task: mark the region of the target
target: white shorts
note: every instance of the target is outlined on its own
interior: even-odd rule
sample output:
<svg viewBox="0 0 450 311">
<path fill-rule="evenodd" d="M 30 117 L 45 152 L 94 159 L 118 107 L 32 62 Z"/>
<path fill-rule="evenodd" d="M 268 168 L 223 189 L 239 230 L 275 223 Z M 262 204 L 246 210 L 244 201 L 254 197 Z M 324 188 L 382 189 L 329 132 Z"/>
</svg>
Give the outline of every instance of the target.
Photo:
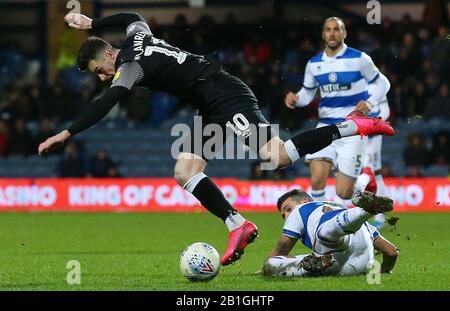
<svg viewBox="0 0 450 311">
<path fill-rule="evenodd" d="M 370 269 L 374 263 L 374 250 L 372 238 L 368 228 L 364 224 L 356 233 L 344 236 L 345 240 L 346 239 L 343 246 L 347 245 L 346 249 L 339 251 L 333 251 L 328 247 L 320 244 L 323 244 L 317 240 L 316 244 L 316 249 L 320 251 L 319 254 L 324 253 L 328 251 L 332 251 L 333 256 L 336 260 L 333 266 L 327 270 L 326 274 L 329 275 L 348 276 L 366 274 Z"/>
<path fill-rule="evenodd" d="M 305 162 L 308 163 L 312 160 L 326 159 L 332 162 L 335 169 L 345 175 L 356 179 L 360 174 L 362 169 L 364 149 L 365 145 L 366 137 L 362 138 L 359 136 L 353 136 L 351 137 L 347 137 L 333 141 L 332 144 L 321 150 L 313 154 L 309 154 L 305 156 Z M 327 126 L 328 124 L 319 123 L 317 127 Z"/>
<path fill-rule="evenodd" d="M 381 134 L 380 135 L 374 136 L 367 138 L 366 143 L 365 151 L 364 154 L 363 167 L 368 167 L 372 168 L 373 171 L 376 171 L 381 170 L 382 165 L 381 160 L 382 138 Z"/>
</svg>

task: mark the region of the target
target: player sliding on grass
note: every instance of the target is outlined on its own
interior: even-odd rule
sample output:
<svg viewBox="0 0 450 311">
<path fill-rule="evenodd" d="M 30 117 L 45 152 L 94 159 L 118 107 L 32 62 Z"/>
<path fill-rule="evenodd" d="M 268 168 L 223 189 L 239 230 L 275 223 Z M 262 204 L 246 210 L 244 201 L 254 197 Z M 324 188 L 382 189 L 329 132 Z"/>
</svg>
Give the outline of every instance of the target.
<svg viewBox="0 0 450 311">
<path fill-rule="evenodd" d="M 197 106 L 205 124 L 218 124 L 222 129 L 231 128 L 239 138 L 247 145 L 253 138 L 265 135 L 266 139 L 258 145 L 256 150 L 264 162 L 276 163 L 275 168 L 289 165 L 304 155 L 318 151 L 327 146 L 334 140 L 349 136 L 378 134 L 393 135 L 395 131 L 386 123 L 379 119 L 350 116 L 342 123 L 303 132 L 284 143 L 280 138 L 271 132 L 270 124 L 263 116 L 258 107 L 257 99 L 246 84 L 222 70 L 217 53 L 209 56 L 199 56 L 179 49 L 159 39 L 155 38 L 145 21 L 139 14 L 123 13 L 93 20 L 85 15 L 70 13 L 65 18 L 70 27 L 78 29 L 91 29 L 95 32 L 103 28 L 120 26 L 126 29 L 126 42 L 121 49 L 113 48 L 108 42 L 93 36 L 81 45 L 78 56 L 78 64 L 80 71 L 88 70 L 94 73 L 103 81 L 112 80 L 112 85 L 102 97 L 92 102 L 76 121 L 67 129 L 48 139 L 39 146 L 39 154 L 48 153 L 72 136 L 100 121 L 116 103 L 126 98 L 133 86 L 140 86 L 155 90 L 166 92 L 175 96 L 191 99 Z M 254 224 L 246 220 L 233 208 L 213 181 L 203 173 L 206 166 L 211 157 L 203 153 L 201 148 L 186 148 L 186 146 L 201 145 L 209 138 L 202 133 L 201 137 L 191 137 L 189 144 L 183 144 L 183 150 L 178 156 L 174 171 L 176 181 L 195 196 L 207 210 L 223 220 L 230 231 L 228 246 L 221 260 L 222 265 L 227 265 L 240 258 L 246 246 L 257 237 L 258 229 Z M 251 125 L 257 130 L 252 131 L 248 130 Z"/>
<path fill-rule="evenodd" d="M 381 266 L 381 273 L 389 273 L 394 266 L 399 252 L 396 247 L 386 239 L 380 235 L 376 228 L 367 223 L 370 217 L 379 213 L 387 212 L 393 210 L 393 202 L 390 198 L 377 196 L 370 192 L 360 192 L 352 199 L 355 208 L 347 209 L 336 203 L 323 201 L 314 202 L 310 196 L 302 190 L 294 189 L 281 196 L 277 202 L 277 206 L 283 218 L 286 219 L 283 230 L 283 234 L 274 250 L 266 261 L 263 270 L 263 274 L 271 276 L 300 276 L 323 275 L 336 275 L 343 276 L 364 274 L 369 270 L 374 262 L 374 248 L 380 251 L 383 255 L 383 262 Z M 304 245 L 312 250 L 312 254 L 289 257 L 288 255 L 299 238 Z"/>
</svg>

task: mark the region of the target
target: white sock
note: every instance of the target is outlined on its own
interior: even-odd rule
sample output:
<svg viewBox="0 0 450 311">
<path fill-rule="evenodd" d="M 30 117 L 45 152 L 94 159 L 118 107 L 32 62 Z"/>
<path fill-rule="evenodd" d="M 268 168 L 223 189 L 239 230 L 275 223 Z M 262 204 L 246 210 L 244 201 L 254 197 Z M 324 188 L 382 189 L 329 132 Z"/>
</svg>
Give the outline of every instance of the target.
<svg viewBox="0 0 450 311">
<path fill-rule="evenodd" d="M 319 190 L 311 190 L 311 197 L 312 197 L 314 201 L 325 201 L 326 199 L 325 195 L 326 193 L 326 188 Z"/>
<path fill-rule="evenodd" d="M 305 276 L 309 274 L 309 272 L 300 267 L 300 263 L 303 258 L 308 255 L 299 255 L 294 258 L 290 258 L 283 256 L 276 256 L 268 258 L 264 265 L 263 271 L 264 275 L 269 276 L 287 277 L 300 276 Z"/>
<path fill-rule="evenodd" d="M 352 136 L 356 135 L 357 131 L 357 127 L 356 123 L 352 120 L 348 120 L 341 123 L 336 124 L 337 127 L 341 136 L 341 138 L 346 137 Z"/>
<path fill-rule="evenodd" d="M 355 184 L 355 188 L 356 192 L 360 192 L 364 191 L 367 186 L 367 185 L 370 181 L 370 176 L 366 174 L 362 173 L 364 174 L 360 174 L 357 179 Z"/>
<path fill-rule="evenodd" d="M 203 178 L 208 177 L 202 172 L 200 173 L 199 173 L 190 178 L 183 186 L 183 188 L 191 193 L 193 193 L 194 189 Z"/>
<path fill-rule="evenodd" d="M 291 163 L 293 163 L 299 159 L 300 159 L 300 156 L 293 142 L 289 139 L 284 144 L 285 149 L 287 154 L 291 161 Z"/>
<path fill-rule="evenodd" d="M 243 225 L 246 220 L 238 213 L 234 214 L 231 214 L 226 218 L 225 223 L 227 227 L 230 232 L 238 228 Z"/>
<path fill-rule="evenodd" d="M 380 196 L 385 196 L 387 195 L 386 188 L 383 178 L 381 174 L 377 174 L 376 176 L 375 174 L 375 178 L 377 185 L 377 192 L 376 194 Z"/>
<path fill-rule="evenodd" d="M 323 223 L 318 232 L 318 236 L 323 238 L 328 241 L 338 241 L 342 237 L 354 233 L 360 229 L 364 222 L 368 220 L 372 215 L 359 207 L 354 207 L 338 214 L 329 220 Z"/>
<path fill-rule="evenodd" d="M 382 213 L 380 213 L 376 215 L 375 214 L 374 221 L 379 223 L 381 224 L 384 224 L 385 222 L 385 215 Z"/>
</svg>

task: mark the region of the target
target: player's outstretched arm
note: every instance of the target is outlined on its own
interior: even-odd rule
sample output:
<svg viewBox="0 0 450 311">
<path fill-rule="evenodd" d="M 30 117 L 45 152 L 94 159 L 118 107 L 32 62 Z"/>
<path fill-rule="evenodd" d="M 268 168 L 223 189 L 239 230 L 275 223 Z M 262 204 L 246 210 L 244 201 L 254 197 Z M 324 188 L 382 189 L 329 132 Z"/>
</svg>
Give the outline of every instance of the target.
<svg viewBox="0 0 450 311">
<path fill-rule="evenodd" d="M 374 241 L 374 248 L 382 253 L 383 257 L 383 261 L 381 265 L 381 273 L 390 273 L 393 268 L 395 265 L 399 252 L 395 245 L 382 236 L 380 234 Z"/>
<path fill-rule="evenodd" d="M 70 27 L 77 29 L 91 29 L 95 30 L 100 28 L 115 27 L 122 27 L 126 28 L 132 23 L 140 21 L 145 23 L 145 19 L 140 15 L 136 13 L 120 13 L 105 17 L 92 19 L 85 15 L 78 13 L 68 13 L 64 18 Z"/>
<path fill-rule="evenodd" d="M 108 89 L 102 97 L 94 101 L 86 108 L 78 119 L 67 129 L 49 138 L 38 146 L 38 151 L 39 155 L 48 154 L 59 147 L 70 137 L 90 127 L 103 119 L 116 103 L 128 96 L 130 91 L 126 87 L 120 86 L 116 86 Z"/>
<path fill-rule="evenodd" d="M 64 18 L 68 25 L 73 28 L 83 30 L 91 29 L 92 27 L 92 19 L 85 15 L 77 13 L 68 13 Z"/>
<path fill-rule="evenodd" d="M 294 246 L 298 239 L 284 235 L 282 235 L 278 241 L 276 246 L 269 256 L 269 257 L 276 256 L 287 256 Z"/>
</svg>

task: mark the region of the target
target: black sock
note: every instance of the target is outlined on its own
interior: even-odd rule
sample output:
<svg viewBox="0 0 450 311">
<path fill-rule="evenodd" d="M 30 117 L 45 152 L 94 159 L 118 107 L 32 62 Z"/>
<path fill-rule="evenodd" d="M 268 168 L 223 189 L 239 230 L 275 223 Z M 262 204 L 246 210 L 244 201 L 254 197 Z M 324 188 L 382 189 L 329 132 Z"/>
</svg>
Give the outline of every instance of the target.
<svg viewBox="0 0 450 311">
<path fill-rule="evenodd" d="M 192 193 L 201 203 L 206 209 L 216 216 L 220 218 L 225 221 L 227 217 L 231 214 L 236 214 L 237 212 L 226 199 L 221 191 L 214 182 L 212 182 L 210 178 L 204 176 L 198 183 L 195 187 Z"/>
<path fill-rule="evenodd" d="M 298 134 L 290 139 L 295 146 L 298 152 L 301 158 L 307 154 L 312 154 L 316 152 L 321 150 L 331 144 L 333 140 L 342 138 L 336 125 L 331 125 L 318 128 L 307 130 Z"/>
</svg>

